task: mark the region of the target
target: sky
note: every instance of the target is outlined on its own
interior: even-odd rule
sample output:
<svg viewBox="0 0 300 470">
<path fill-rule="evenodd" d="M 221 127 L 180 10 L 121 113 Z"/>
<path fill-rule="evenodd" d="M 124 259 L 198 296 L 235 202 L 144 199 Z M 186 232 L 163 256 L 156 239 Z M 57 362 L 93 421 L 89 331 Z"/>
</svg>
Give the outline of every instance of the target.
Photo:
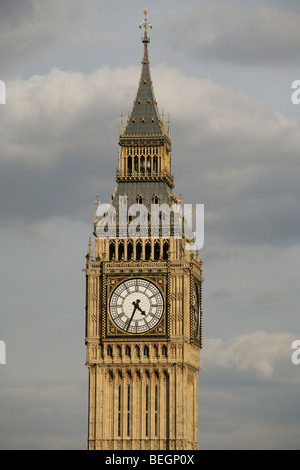
<svg viewBox="0 0 300 470">
<path fill-rule="evenodd" d="M 292 81 L 300 79 L 300 5 L 298 1 L 242 0 L 148 0 L 148 17 L 152 25 L 149 51 L 153 84 L 160 111 L 170 117 L 176 194 L 181 193 L 185 204 L 205 204 L 205 241 L 200 254 L 203 261 L 203 346 L 199 379 L 199 450 L 300 449 L 300 413 L 299 400 L 300 366 L 292 362 L 292 343 L 300 338 L 299 312 L 300 260 L 300 106 L 292 103 Z M 12 450 L 29 449 L 86 449 L 88 373 L 85 363 L 84 325 L 85 317 L 85 280 L 83 272 L 89 237 L 92 233 L 96 193 L 102 202 L 108 202 L 114 190 L 121 108 L 126 116 L 130 113 L 138 84 L 143 48 L 139 26 L 143 18 L 144 3 L 137 0 L 63 0 L 0 0 L 0 79 L 6 83 L 6 105 L 0 105 L 0 339 L 6 345 L 6 364 L 0 364 L 0 449 Z"/>
</svg>

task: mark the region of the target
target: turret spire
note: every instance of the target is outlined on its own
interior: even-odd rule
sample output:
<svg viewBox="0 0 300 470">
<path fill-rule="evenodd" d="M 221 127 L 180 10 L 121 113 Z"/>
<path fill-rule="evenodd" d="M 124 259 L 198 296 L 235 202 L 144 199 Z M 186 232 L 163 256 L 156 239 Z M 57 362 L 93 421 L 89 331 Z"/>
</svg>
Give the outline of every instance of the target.
<svg viewBox="0 0 300 470">
<path fill-rule="evenodd" d="M 148 11 L 146 6 L 144 11 L 145 17 L 139 27 L 144 29 L 144 35 L 142 39 L 144 47 L 140 80 L 136 96 L 134 101 L 132 110 L 130 114 L 124 131 L 121 135 L 121 141 L 129 137 L 140 137 L 144 139 L 147 138 L 151 141 L 167 137 L 163 121 L 160 116 L 157 105 L 152 84 L 150 69 L 150 64 L 148 52 L 148 44 L 150 43 L 150 39 L 148 35 L 148 28 L 153 28 L 147 17 Z"/>
</svg>

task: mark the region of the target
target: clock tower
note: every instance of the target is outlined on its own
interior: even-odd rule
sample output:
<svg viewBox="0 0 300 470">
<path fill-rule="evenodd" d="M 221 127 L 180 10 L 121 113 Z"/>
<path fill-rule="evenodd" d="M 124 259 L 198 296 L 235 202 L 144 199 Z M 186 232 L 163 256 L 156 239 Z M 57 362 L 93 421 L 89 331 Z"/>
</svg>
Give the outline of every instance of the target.
<svg viewBox="0 0 300 470">
<path fill-rule="evenodd" d="M 86 328 L 87 366 L 89 370 L 89 388 L 88 449 L 93 450 L 177 450 L 198 449 L 198 375 L 200 368 L 200 352 L 202 345 L 202 261 L 198 254 L 187 248 L 188 240 L 178 229 L 182 228 L 181 201 L 173 192 L 172 156 L 171 137 L 160 116 L 152 85 L 148 52 L 150 23 L 145 9 L 145 18 L 140 27 L 144 29 L 141 75 L 134 103 L 126 125 L 120 127 L 118 164 L 116 177 L 117 187 L 106 210 L 101 212 L 101 205 L 97 198 L 94 225 L 94 242 L 90 239 L 86 262 Z"/>
</svg>

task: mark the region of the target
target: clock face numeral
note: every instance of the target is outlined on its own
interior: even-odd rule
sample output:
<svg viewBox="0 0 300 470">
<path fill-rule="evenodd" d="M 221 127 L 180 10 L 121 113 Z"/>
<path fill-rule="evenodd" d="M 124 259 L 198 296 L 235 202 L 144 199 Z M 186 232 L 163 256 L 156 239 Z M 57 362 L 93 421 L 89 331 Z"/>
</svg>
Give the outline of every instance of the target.
<svg viewBox="0 0 300 470">
<path fill-rule="evenodd" d="M 162 317 L 164 310 L 164 302 L 163 297 L 159 289 L 151 282 L 144 279 L 137 278 L 124 281 L 114 290 L 111 296 L 109 304 L 109 309 L 111 317 L 115 324 L 122 330 L 132 334 L 137 334 L 144 333 L 155 327 Z"/>
</svg>

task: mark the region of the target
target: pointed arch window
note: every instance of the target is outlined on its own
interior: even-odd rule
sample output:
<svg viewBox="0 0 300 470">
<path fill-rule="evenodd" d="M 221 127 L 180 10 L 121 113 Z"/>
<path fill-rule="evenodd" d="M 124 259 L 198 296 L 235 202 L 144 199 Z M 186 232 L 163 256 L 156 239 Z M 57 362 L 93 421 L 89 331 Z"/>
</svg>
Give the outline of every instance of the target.
<svg viewBox="0 0 300 470">
<path fill-rule="evenodd" d="M 165 241 L 163 245 L 163 259 L 166 260 L 168 259 L 169 243 L 168 241 Z"/>
<path fill-rule="evenodd" d="M 145 434 L 147 438 L 149 434 L 149 386 L 147 383 L 146 387 L 145 400 Z"/>
<path fill-rule="evenodd" d="M 158 386 L 156 383 L 155 388 L 155 401 L 154 405 L 155 421 L 155 437 L 159 436 L 158 435 Z"/>
<path fill-rule="evenodd" d="M 132 173 L 132 157 L 130 156 L 128 156 L 127 163 L 128 174 L 131 175 Z"/>
<path fill-rule="evenodd" d="M 154 155 L 153 160 L 153 174 L 155 174 L 156 176 L 157 173 L 158 159 L 156 155 Z"/>
<path fill-rule="evenodd" d="M 143 176 L 145 173 L 145 158 L 143 154 L 140 158 L 140 169 Z M 143 153 L 143 150 L 142 151 Z"/>
<path fill-rule="evenodd" d="M 146 242 L 145 249 L 145 258 L 146 260 L 150 260 L 151 256 L 151 244 L 150 242 Z"/>
<path fill-rule="evenodd" d="M 127 437 L 131 436 L 130 435 L 130 421 L 131 403 L 131 387 L 128 383 L 127 390 Z"/>
<path fill-rule="evenodd" d="M 112 260 L 115 258 L 115 242 L 113 241 L 111 241 L 109 245 L 109 259 Z"/>
<path fill-rule="evenodd" d="M 121 409 L 122 393 L 121 385 L 119 385 L 118 390 L 118 437 L 122 436 L 121 435 Z"/>
<path fill-rule="evenodd" d="M 118 260 L 121 260 L 124 256 L 124 242 L 122 241 L 119 242 L 118 251 Z"/>
<path fill-rule="evenodd" d="M 160 256 L 160 243 L 158 240 L 156 243 L 155 241 L 154 248 L 154 260 L 159 260 Z"/>
<path fill-rule="evenodd" d="M 136 245 L 136 260 L 140 260 L 142 257 L 142 244 L 139 240 Z"/>
<path fill-rule="evenodd" d="M 135 177 L 138 173 L 139 169 L 139 159 L 137 155 L 134 158 L 134 171 Z"/>
<path fill-rule="evenodd" d="M 132 258 L 133 254 L 133 246 L 132 242 L 129 242 L 127 246 L 127 259 L 130 260 Z"/>
<path fill-rule="evenodd" d="M 151 174 L 151 156 L 148 155 L 147 158 L 147 165 L 146 163 L 147 169 L 147 174 Z"/>
</svg>

